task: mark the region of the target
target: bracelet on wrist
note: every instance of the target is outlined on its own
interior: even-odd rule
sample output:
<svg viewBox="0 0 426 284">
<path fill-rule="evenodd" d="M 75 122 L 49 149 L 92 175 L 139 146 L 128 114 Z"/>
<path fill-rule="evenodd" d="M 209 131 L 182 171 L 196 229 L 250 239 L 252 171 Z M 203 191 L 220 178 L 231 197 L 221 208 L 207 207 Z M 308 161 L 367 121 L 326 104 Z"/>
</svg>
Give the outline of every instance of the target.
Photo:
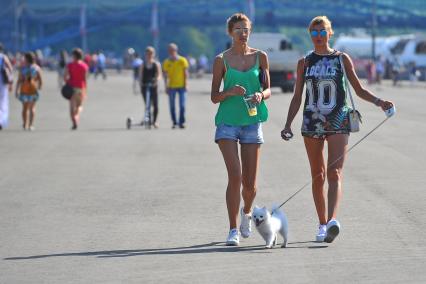
<svg viewBox="0 0 426 284">
<path fill-rule="evenodd" d="M 373 102 L 376 106 L 380 106 L 381 99 L 380 98 L 376 98 Z"/>
</svg>

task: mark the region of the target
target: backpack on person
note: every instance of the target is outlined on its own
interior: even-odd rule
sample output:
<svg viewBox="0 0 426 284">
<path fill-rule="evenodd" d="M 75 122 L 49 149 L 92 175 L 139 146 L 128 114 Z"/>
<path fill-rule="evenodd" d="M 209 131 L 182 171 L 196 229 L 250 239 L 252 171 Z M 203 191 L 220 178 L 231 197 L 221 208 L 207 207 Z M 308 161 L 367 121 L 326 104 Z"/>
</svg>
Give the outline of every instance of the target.
<svg viewBox="0 0 426 284">
<path fill-rule="evenodd" d="M 23 71 L 22 75 L 24 78 L 20 90 L 22 95 L 23 94 L 29 95 L 33 95 L 37 94 L 37 83 L 36 78 L 37 77 L 33 76 L 33 71 L 34 73 L 38 72 L 32 67 L 29 67 L 25 73 Z"/>
</svg>

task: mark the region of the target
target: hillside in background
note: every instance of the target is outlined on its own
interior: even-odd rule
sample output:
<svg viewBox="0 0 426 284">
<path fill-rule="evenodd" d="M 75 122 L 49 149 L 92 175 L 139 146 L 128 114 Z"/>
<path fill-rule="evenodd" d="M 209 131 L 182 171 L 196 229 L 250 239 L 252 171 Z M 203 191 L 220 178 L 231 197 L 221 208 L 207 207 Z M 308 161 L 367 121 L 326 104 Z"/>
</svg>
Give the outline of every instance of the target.
<svg viewBox="0 0 426 284">
<path fill-rule="evenodd" d="M 225 1 L 209 0 L 180 1 L 166 0 L 157 0 L 158 45 L 161 57 L 165 56 L 167 43 L 173 41 L 179 45 L 183 53 L 197 56 L 203 53 L 211 57 L 225 47 L 228 40 L 225 24 L 227 17 L 236 12 L 244 12 L 254 16 L 254 31 L 282 32 L 289 36 L 295 47 L 303 51 L 310 49 L 310 41 L 305 28 L 313 16 L 325 14 L 333 21 L 337 37 L 340 33 L 350 33 L 355 30 L 370 33 L 373 20 L 373 11 L 375 11 L 378 35 L 386 35 L 406 33 L 420 33 L 426 30 L 426 0 L 409 0 L 404 2 L 393 0 L 377 0 L 375 5 L 373 0 L 362 0 L 354 1 L 338 0 L 332 1 L 318 0 L 314 2 L 305 0 L 292 1 L 284 0 Z M 68 49 L 82 45 L 82 33 L 87 34 L 87 50 L 94 51 L 100 49 L 118 54 L 128 47 L 132 47 L 140 51 L 147 45 L 154 45 L 152 27 L 152 1 L 146 0 L 81 0 L 65 1 L 31 0 L 0 0 L 1 9 L 0 14 L 0 39 L 10 50 L 24 50 L 49 47 L 55 51 L 64 48 Z M 84 30 L 82 26 L 82 7 L 84 7 Z M 254 10 L 250 9 L 250 1 L 254 6 Z"/>
</svg>

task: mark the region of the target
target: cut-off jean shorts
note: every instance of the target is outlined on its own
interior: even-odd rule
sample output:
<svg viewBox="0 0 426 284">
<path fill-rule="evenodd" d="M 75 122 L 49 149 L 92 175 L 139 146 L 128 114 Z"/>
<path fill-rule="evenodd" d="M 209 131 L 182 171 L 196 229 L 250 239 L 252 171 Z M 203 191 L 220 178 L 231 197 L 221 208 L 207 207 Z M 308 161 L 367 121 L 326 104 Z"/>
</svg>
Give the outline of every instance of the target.
<svg viewBox="0 0 426 284">
<path fill-rule="evenodd" d="M 23 103 L 29 103 L 38 101 L 39 97 L 39 96 L 38 92 L 37 94 L 30 95 L 24 94 L 20 94 L 19 96 L 19 100 Z"/>
<path fill-rule="evenodd" d="M 237 141 L 241 144 L 262 144 L 264 143 L 262 127 L 262 123 L 256 123 L 251 125 L 241 126 L 233 126 L 225 124 L 219 124 L 216 129 L 215 138 L 216 144 L 219 140 L 223 139 Z"/>
</svg>

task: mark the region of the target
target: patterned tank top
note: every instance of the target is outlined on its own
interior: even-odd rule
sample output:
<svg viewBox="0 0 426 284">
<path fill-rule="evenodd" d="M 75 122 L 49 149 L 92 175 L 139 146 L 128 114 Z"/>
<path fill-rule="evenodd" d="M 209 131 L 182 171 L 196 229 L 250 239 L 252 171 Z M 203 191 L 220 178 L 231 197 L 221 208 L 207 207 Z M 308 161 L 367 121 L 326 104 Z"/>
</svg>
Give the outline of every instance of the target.
<svg viewBox="0 0 426 284">
<path fill-rule="evenodd" d="M 340 52 L 336 51 L 328 55 L 320 55 L 312 52 L 305 57 L 304 74 L 304 78 L 306 85 L 306 92 L 303 115 L 302 131 L 302 135 L 317 138 L 322 138 L 330 134 L 345 133 L 349 133 L 348 115 L 349 109 L 346 98 L 346 87 L 345 89 L 343 70 L 339 58 Z"/>
</svg>

